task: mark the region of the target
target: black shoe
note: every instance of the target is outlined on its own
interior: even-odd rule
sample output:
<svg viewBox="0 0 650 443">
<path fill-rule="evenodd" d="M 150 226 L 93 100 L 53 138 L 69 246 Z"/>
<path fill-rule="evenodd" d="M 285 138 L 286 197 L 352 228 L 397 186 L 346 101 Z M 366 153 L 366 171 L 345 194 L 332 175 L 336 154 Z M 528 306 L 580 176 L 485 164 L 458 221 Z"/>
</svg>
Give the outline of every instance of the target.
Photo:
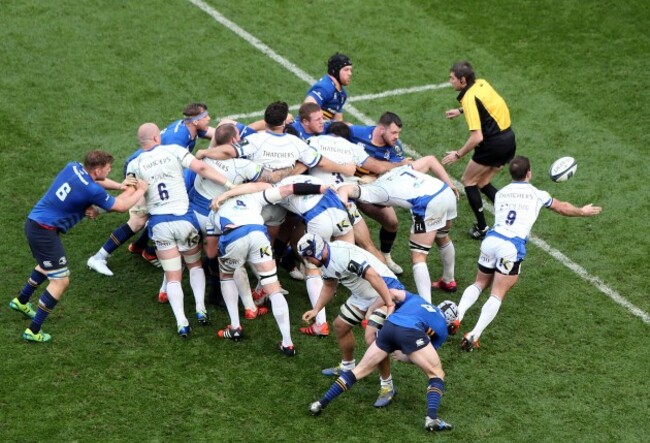
<svg viewBox="0 0 650 443">
<path fill-rule="evenodd" d="M 472 227 L 468 232 L 470 236 L 471 237 L 478 240 L 482 240 L 485 236 L 489 228 L 489 226 L 487 226 L 483 229 L 479 229 L 477 224 L 476 226 L 476 224 L 472 226 Z"/>
</svg>

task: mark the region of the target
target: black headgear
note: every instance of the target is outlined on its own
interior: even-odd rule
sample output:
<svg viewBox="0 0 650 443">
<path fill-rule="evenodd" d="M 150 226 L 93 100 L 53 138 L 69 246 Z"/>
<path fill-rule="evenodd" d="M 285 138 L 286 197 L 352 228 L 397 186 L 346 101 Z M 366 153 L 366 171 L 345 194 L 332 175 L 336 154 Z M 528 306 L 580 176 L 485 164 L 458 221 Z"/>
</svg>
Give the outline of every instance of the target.
<svg viewBox="0 0 650 443">
<path fill-rule="evenodd" d="M 342 53 L 337 53 L 329 58 L 328 63 L 328 74 L 334 77 L 340 82 L 339 72 L 343 68 L 347 66 L 351 66 L 352 62 L 350 58 Z"/>
</svg>

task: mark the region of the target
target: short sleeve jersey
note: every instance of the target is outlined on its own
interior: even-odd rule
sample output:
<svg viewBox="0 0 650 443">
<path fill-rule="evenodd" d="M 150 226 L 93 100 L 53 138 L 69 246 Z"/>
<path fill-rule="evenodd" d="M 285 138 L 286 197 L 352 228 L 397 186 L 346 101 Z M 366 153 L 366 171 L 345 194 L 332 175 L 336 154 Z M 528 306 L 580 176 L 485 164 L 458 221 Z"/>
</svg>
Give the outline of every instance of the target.
<svg viewBox="0 0 650 443">
<path fill-rule="evenodd" d="M 428 303 L 418 295 L 412 294 L 407 292 L 405 300 L 401 303 L 397 305 L 396 310 L 389 316 L 387 320 L 396 325 L 401 327 L 421 330 L 431 337 L 431 342 L 436 350 L 444 343 L 448 335 L 448 331 L 445 317 L 438 307 Z"/>
<path fill-rule="evenodd" d="M 404 165 L 393 169 L 380 176 L 377 180 L 371 183 L 360 186 L 360 196 L 359 200 L 374 204 L 379 204 L 392 206 L 396 206 L 409 209 L 416 205 L 419 199 L 428 197 L 436 194 L 444 188 L 445 184 L 438 179 L 427 174 L 422 173 L 413 169 L 410 165 Z"/>
<path fill-rule="evenodd" d="M 485 79 L 477 79 L 469 88 L 461 91 L 457 98 L 463 108 L 463 112 L 470 131 L 475 130 L 481 130 L 485 138 L 490 138 L 511 127 L 511 122 L 509 110 L 505 101 L 492 87 Z"/>
<path fill-rule="evenodd" d="M 528 182 L 512 182 L 497 192 L 494 203 L 495 215 L 495 223 L 493 229 L 496 232 L 510 238 L 517 237 L 523 239 L 527 238 L 537 218 L 542 207 L 550 207 L 553 201 L 549 193 L 538 189 Z"/>
<path fill-rule="evenodd" d="M 261 174 L 262 170 L 261 166 L 249 160 L 236 158 L 224 160 L 215 160 L 207 158 L 203 160 L 207 165 L 223 175 L 231 182 L 236 185 L 257 180 Z M 224 186 L 216 183 L 209 179 L 197 175 L 195 180 L 193 189 L 206 199 L 211 199 L 227 191 Z"/>
<path fill-rule="evenodd" d="M 402 145 L 399 139 L 395 146 L 377 146 L 372 143 L 372 133 L 376 126 L 357 126 L 353 125 L 349 127 L 351 136 L 350 137 L 350 141 L 360 145 L 368 154 L 370 156 L 377 159 L 398 163 L 404 160 L 404 153 Z"/>
<path fill-rule="evenodd" d="M 158 145 L 151 149 L 145 151 L 129 163 L 127 167 L 127 173 L 133 173 L 138 178 L 147 181 L 149 185 L 145 195 L 148 213 L 152 215 L 184 215 L 189 209 L 189 200 L 183 176 L 184 171 L 195 157 L 186 149 L 178 145 Z"/>
<path fill-rule="evenodd" d="M 339 91 L 331 77 L 327 74 L 311 86 L 307 93 L 307 97 L 312 97 L 321 108 L 322 109 L 324 118 L 329 120 L 333 119 L 336 113 L 342 113 L 344 105 L 347 99 L 347 93 L 344 87 Z"/>
<path fill-rule="evenodd" d="M 354 163 L 359 167 L 363 165 L 369 156 L 361 146 L 350 142 L 346 138 L 330 135 L 321 135 L 310 138 L 308 143 L 317 150 L 319 154 L 338 164 Z M 357 182 L 354 178 L 345 176 L 339 173 L 325 171 L 321 168 L 317 166 L 308 171 L 310 175 L 317 177 L 325 183 L 334 185 L 346 182 Z"/>
<path fill-rule="evenodd" d="M 310 168 L 315 166 L 320 160 L 320 156 L 316 150 L 308 145 L 301 139 L 290 134 L 277 134 L 269 132 L 259 132 L 248 136 L 237 144 L 233 144 L 238 157 L 248 159 L 256 163 L 274 170 L 294 167 L 296 162 L 300 161 Z"/>
<path fill-rule="evenodd" d="M 65 233 L 80 221 L 85 215 L 85 211 L 90 205 L 95 205 L 107 211 L 114 206 L 115 198 L 108 194 L 105 189 L 96 183 L 84 168 L 82 164 L 77 162 L 69 162 L 57 176 L 50 187 L 28 215 L 29 219 L 47 226 L 58 228 L 61 232 Z"/>
<path fill-rule="evenodd" d="M 170 145 L 174 144 L 186 148 L 189 152 L 193 152 L 196 142 L 196 137 L 192 138 L 191 134 L 189 130 L 182 119 L 174 122 L 161 131 L 161 145 Z M 199 131 L 197 135 L 200 137 L 204 137 L 207 133 L 204 131 Z"/>
<path fill-rule="evenodd" d="M 327 262 L 322 265 L 323 278 L 328 279 L 336 279 L 354 294 L 369 299 L 373 299 L 380 296 L 368 281 L 364 279 L 365 272 L 371 267 L 383 278 L 389 288 L 401 288 L 401 284 L 395 275 L 388 267 L 372 254 L 350 243 L 341 241 L 328 242 L 329 254 Z"/>
</svg>

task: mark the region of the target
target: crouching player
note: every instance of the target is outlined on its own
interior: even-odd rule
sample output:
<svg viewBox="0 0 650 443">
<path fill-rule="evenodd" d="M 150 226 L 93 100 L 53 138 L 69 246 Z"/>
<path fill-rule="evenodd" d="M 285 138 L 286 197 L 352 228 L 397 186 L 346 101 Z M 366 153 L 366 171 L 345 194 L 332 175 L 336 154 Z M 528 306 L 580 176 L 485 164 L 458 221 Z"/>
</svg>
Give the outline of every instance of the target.
<svg viewBox="0 0 650 443">
<path fill-rule="evenodd" d="M 446 301 L 437 307 L 426 302 L 420 297 L 402 290 L 391 290 L 391 294 L 397 305 L 395 311 L 387 318 L 378 334 L 375 342 L 370 345 L 359 364 L 351 371 L 342 373 L 321 399 L 311 404 L 309 410 L 314 415 L 320 414 L 330 402 L 353 386 L 356 382 L 369 374 L 394 351 L 400 351 L 407 355 L 410 361 L 419 367 L 428 376 L 427 401 L 427 413 L 424 424 L 425 429 L 429 431 L 439 431 L 450 430 L 454 427 L 436 416 L 444 389 L 444 372 L 436 349 L 442 345 L 448 336 L 448 327 L 456 320 L 457 308 L 453 302 Z"/>
</svg>

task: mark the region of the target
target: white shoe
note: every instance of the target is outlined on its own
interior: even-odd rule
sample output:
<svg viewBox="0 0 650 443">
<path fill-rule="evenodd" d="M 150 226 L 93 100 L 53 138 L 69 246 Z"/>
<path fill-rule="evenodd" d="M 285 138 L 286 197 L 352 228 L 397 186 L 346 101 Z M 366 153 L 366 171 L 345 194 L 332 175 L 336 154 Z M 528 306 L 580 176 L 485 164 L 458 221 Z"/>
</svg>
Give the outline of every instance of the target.
<svg viewBox="0 0 650 443">
<path fill-rule="evenodd" d="M 295 280 L 299 280 L 301 281 L 305 279 L 305 277 L 301 271 L 298 267 L 294 267 L 289 273 L 290 277 Z"/>
<path fill-rule="evenodd" d="M 99 259 L 93 256 L 87 260 L 87 265 L 90 269 L 95 271 L 103 275 L 108 276 L 114 276 L 113 272 L 107 267 L 107 261 L 103 259 Z"/>
<path fill-rule="evenodd" d="M 401 266 L 400 266 L 393 261 L 389 252 L 388 254 L 384 254 L 385 259 L 388 267 L 394 274 L 399 275 L 403 273 L 404 272 Z"/>
</svg>

